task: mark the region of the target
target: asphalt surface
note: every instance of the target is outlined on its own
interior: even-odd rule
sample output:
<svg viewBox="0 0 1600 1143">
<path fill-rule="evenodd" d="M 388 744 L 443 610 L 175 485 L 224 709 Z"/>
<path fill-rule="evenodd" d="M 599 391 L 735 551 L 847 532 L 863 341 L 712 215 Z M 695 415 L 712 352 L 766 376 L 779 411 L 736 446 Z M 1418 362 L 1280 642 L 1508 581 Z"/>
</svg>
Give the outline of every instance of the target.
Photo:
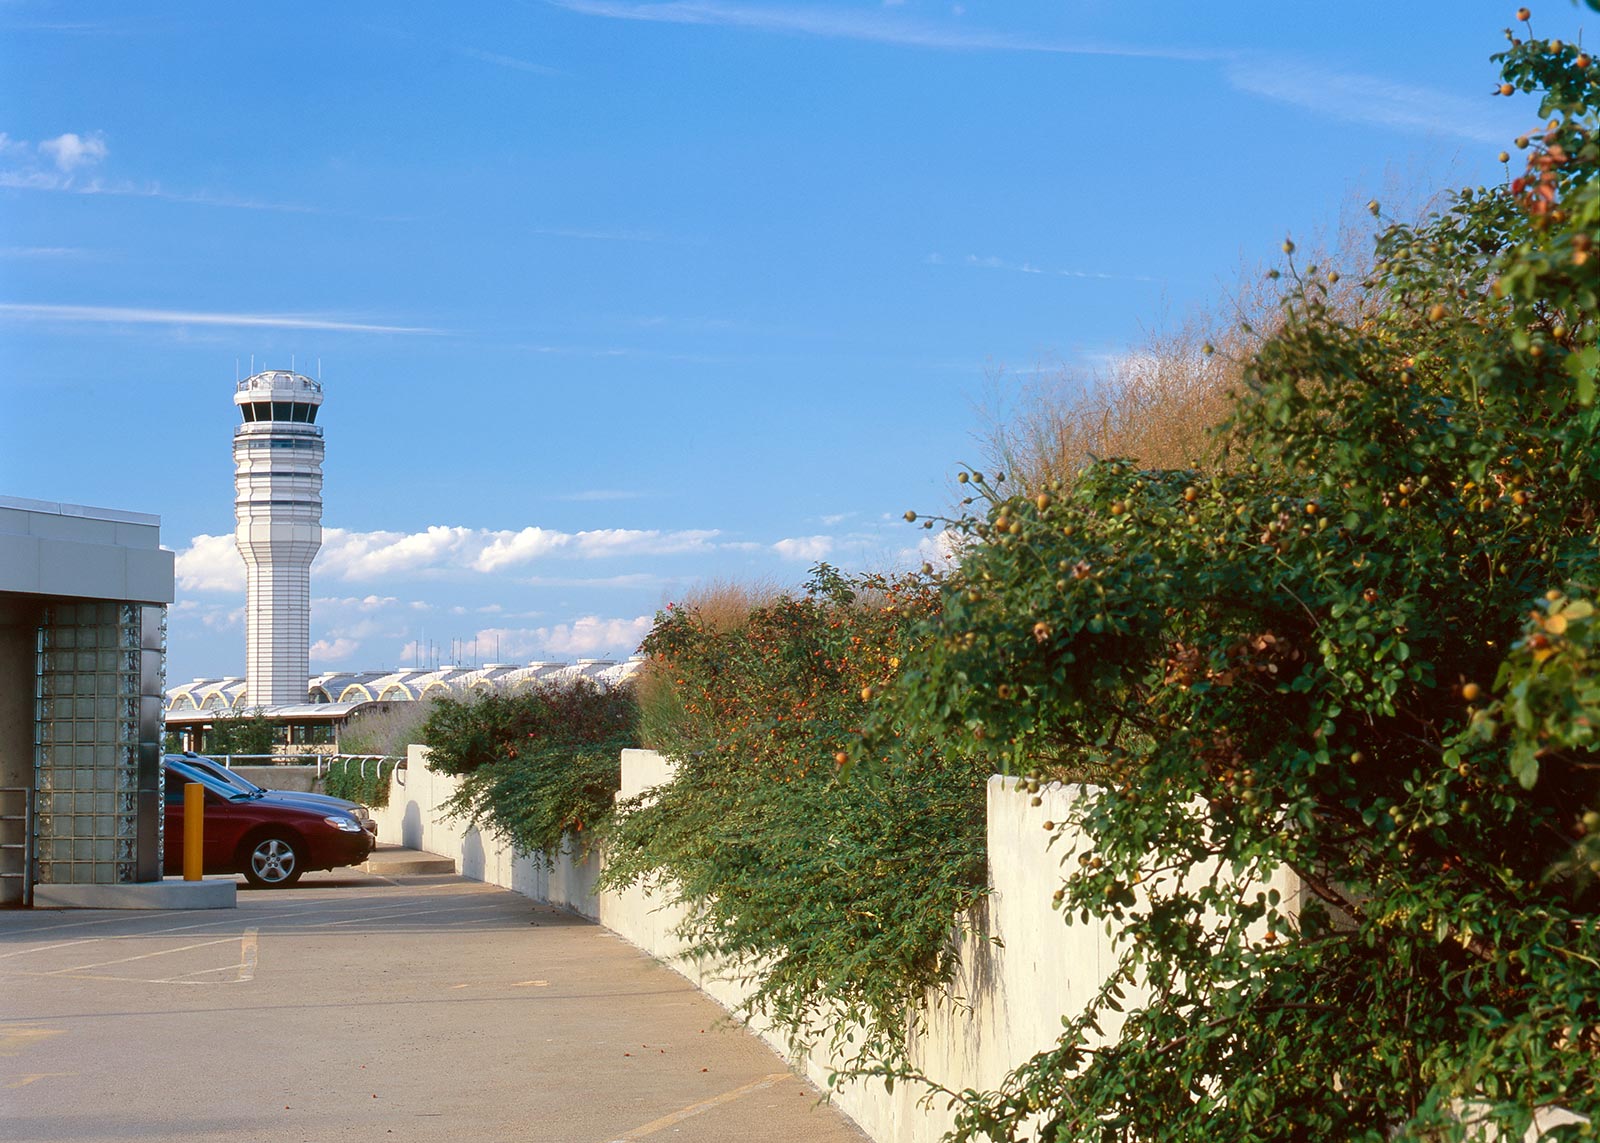
<svg viewBox="0 0 1600 1143">
<path fill-rule="evenodd" d="M 665 1140 L 857 1143 L 866 1138 L 769 1050 L 680 977 L 597 925 L 503 890 L 451 876 L 381 877 L 346 871 L 310 875 L 294 890 L 240 892 L 238 909 L 200 912 L 0 911 L 0 1140 L 88 1143 L 135 1140 L 276 1141 L 568 1141 Z"/>
</svg>

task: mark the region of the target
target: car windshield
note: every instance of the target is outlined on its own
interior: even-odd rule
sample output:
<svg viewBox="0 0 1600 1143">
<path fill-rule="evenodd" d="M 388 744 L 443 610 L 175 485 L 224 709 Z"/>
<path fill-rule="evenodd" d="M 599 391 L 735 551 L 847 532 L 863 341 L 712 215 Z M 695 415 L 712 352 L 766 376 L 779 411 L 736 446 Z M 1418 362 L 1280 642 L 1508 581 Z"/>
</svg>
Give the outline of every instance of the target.
<svg viewBox="0 0 1600 1143">
<path fill-rule="evenodd" d="M 185 755 L 180 760 L 182 765 L 212 776 L 218 780 L 247 792 L 256 794 L 265 793 L 265 788 L 207 757 Z"/>
<path fill-rule="evenodd" d="M 209 790 L 229 800 L 238 800 L 258 798 L 261 794 L 220 780 L 216 777 L 186 763 L 168 760 L 165 765 L 170 777 L 175 776 L 183 782 L 199 782 Z"/>
</svg>

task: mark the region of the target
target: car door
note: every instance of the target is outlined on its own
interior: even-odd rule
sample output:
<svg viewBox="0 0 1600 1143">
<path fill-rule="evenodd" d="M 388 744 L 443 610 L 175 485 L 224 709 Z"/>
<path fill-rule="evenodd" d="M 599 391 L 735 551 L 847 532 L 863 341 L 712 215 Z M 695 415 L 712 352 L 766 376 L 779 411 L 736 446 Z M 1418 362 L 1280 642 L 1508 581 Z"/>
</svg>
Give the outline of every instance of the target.
<svg viewBox="0 0 1600 1143">
<path fill-rule="evenodd" d="M 234 861 L 242 833 L 253 819 L 230 799 L 207 787 L 204 794 L 203 827 L 204 871 L 208 873 L 235 872 Z M 170 770 L 166 774 L 164 837 L 164 870 L 168 875 L 179 874 L 183 869 L 185 814 L 185 777 Z"/>
</svg>

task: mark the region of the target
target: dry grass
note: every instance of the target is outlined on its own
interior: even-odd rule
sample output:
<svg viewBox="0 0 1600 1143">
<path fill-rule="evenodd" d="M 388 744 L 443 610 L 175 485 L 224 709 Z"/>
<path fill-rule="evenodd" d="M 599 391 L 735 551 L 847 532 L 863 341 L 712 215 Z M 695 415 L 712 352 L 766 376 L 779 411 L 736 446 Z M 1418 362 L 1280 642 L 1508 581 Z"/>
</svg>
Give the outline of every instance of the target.
<svg viewBox="0 0 1600 1143">
<path fill-rule="evenodd" d="M 1007 473 L 1019 492 L 1069 482 L 1090 459 L 1127 458 L 1146 468 L 1218 470 L 1225 467 L 1228 441 L 1218 430 L 1232 411 L 1248 365 L 1261 345 L 1285 321 L 1284 298 L 1292 284 L 1289 261 L 1280 259 L 1281 279 L 1270 279 L 1266 267 L 1242 267 L 1233 286 L 1223 291 L 1221 303 L 1196 312 L 1176 326 L 1147 333 L 1131 351 L 1094 370 L 1062 371 L 1044 382 L 1022 386 L 1011 399 L 1011 411 L 989 416 L 985 462 Z M 1371 269 L 1375 223 L 1363 204 L 1350 203 L 1332 233 L 1300 244 L 1292 259 L 1292 271 L 1320 284 L 1313 292 L 1335 319 L 1356 325 L 1366 313 L 1367 301 L 1359 284 Z M 1410 200 L 1404 215 L 1420 218 L 1432 203 Z"/>
<path fill-rule="evenodd" d="M 781 590 L 769 581 L 759 580 L 747 583 L 719 580 L 711 580 L 692 588 L 672 607 L 693 614 L 704 629 L 717 634 L 738 630 L 746 624 L 752 611 L 773 601 L 781 594 Z"/>
<path fill-rule="evenodd" d="M 340 733 L 339 745 L 341 753 L 404 756 L 408 744 L 421 741 L 419 733 L 434 705 L 431 699 L 395 703 L 384 710 L 367 710 L 358 714 Z"/>
</svg>

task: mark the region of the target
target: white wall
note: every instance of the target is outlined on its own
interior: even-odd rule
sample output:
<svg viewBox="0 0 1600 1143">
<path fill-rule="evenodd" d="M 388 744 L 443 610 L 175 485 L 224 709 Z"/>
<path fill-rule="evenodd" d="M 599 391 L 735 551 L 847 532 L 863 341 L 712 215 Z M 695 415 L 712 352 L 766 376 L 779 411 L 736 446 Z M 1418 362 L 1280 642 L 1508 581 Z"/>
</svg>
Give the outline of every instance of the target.
<svg viewBox="0 0 1600 1143">
<path fill-rule="evenodd" d="M 996 1088 L 1010 1069 L 1053 1043 L 1061 1031 L 1060 1014 L 1079 1010 L 1098 987 L 1114 960 L 1102 925 L 1066 926 L 1049 901 L 1060 879 L 1061 841 L 1049 848 L 1043 821 L 1064 818 L 1076 790 L 1047 787 L 1038 808 L 996 776 L 988 788 L 991 895 L 975 919 L 978 930 L 961 938 L 961 972 L 951 991 L 963 1002 L 933 1001 L 918 1021 L 910 1045 L 913 1064 L 953 1090 Z M 457 780 L 427 770 L 425 749 L 412 746 L 406 770 L 397 775 L 388 808 L 375 811 L 381 841 L 453 857 L 464 876 L 503 886 L 595 919 L 681 973 L 731 1010 L 744 1000 L 748 989 L 719 966 L 685 960 L 682 942 L 672 933 L 683 912 L 663 897 L 637 888 L 595 896 L 593 888 L 599 865 L 593 856 L 576 864 L 567 856 L 552 871 L 512 854 L 498 839 L 440 818 L 436 808 L 453 794 Z M 880 1080 L 848 1083 L 833 1101 L 880 1143 L 934 1143 L 954 1123 L 944 1106 L 920 1107 L 924 1091 L 898 1083 L 890 1094 Z M 672 779 L 672 763 L 652 750 L 624 751 L 621 796 L 631 796 Z M 834 1067 L 822 1054 L 794 1060 L 780 1031 L 755 1027 L 773 1047 L 825 1088 Z"/>
<path fill-rule="evenodd" d="M 516 855 L 504 841 L 456 819 L 446 819 L 438 808 L 457 790 L 457 779 L 427 769 L 425 747 L 410 745 L 407 752 L 407 767 L 395 771 L 388 806 L 373 810 L 379 841 L 453 858 L 462 876 L 510 889 L 540 901 L 563 906 L 593 920 L 600 920 L 594 886 L 600 868 L 596 855 L 575 861 L 569 847 L 551 869 L 529 857 Z"/>
<path fill-rule="evenodd" d="M 949 1090 L 994 1090 L 1011 1070 L 1054 1043 L 1062 1031 L 1061 1015 L 1081 1012 L 1116 963 L 1114 948 L 1102 922 L 1069 925 L 1049 901 L 1062 879 L 1061 863 L 1075 853 L 1073 839 L 1063 833 L 1052 845 L 1042 823 L 1063 821 L 1082 787 L 1045 786 L 1038 807 L 1008 779 L 993 776 L 987 788 L 987 839 L 990 894 L 960 939 L 960 969 L 948 992 L 959 1001 L 933 996 L 915 1022 L 907 1049 L 913 1066 Z M 503 842 L 439 817 L 437 809 L 454 792 L 457 780 L 426 770 L 426 748 L 411 746 L 406 771 L 397 772 L 389 807 L 375 812 L 381 841 L 454 857 L 463 875 L 499 885 L 596 920 L 681 973 L 730 1010 L 738 1007 L 750 991 L 720 965 L 689 961 L 672 930 L 684 915 L 681 908 L 637 888 L 595 896 L 598 858 L 575 861 L 565 852 L 551 871 L 511 854 Z M 926 1089 L 898 1083 L 890 1093 L 881 1081 L 854 1081 L 835 1093 L 832 1101 L 879 1143 L 936 1143 L 955 1123 L 945 1099 L 925 1100 Z M 636 795 L 672 779 L 674 764 L 652 750 L 623 751 L 621 798 Z M 751 1025 L 776 1051 L 826 1089 L 834 1067 L 820 1050 L 796 1059 L 780 1031 Z M 1533 1143 L 1550 1127 L 1578 1119 L 1558 1111 L 1543 1113 L 1524 1139 Z M 1285 873 L 1271 881 L 1292 909 L 1296 887 Z M 1107 1022 L 1107 1035 L 1115 1034 L 1118 1025 Z"/>
</svg>

